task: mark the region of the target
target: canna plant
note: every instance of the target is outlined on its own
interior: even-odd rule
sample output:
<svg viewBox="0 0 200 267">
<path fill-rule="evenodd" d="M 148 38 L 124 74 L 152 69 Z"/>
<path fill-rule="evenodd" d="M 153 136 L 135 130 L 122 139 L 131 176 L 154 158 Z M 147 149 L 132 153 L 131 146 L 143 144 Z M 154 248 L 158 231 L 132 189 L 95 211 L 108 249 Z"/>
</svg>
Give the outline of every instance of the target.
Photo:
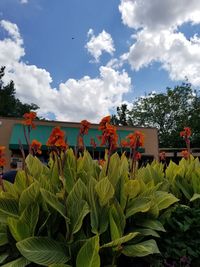
<svg viewBox="0 0 200 267">
<path fill-rule="evenodd" d="M 47 143 L 51 152 L 48 166 L 44 165 L 35 155 L 40 149 L 40 144 L 32 141 L 29 155 L 25 159 L 25 169 L 18 172 L 14 184 L 4 181 L 4 189 L 0 193 L 0 264 L 5 267 L 10 266 L 39 266 L 60 267 L 119 266 L 121 257 L 126 260 L 137 257 L 143 257 L 153 254 L 160 254 L 156 243 L 159 233 L 165 231 L 160 219 L 161 213 L 179 200 L 173 194 L 169 193 L 162 178 L 161 165 L 152 165 L 147 172 L 153 171 L 151 179 L 146 175 L 144 167 L 133 179 L 129 166 L 129 160 L 123 153 L 121 157 L 116 153 L 113 154 L 113 149 L 116 143 L 116 132 L 109 124 L 102 131 L 102 142 L 108 142 L 110 151 L 105 155 L 105 163 L 101 167 L 90 155 L 86 149 L 78 157 L 76 152 L 69 148 L 65 140 L 64 133 L 58 128 L 54 129 Z M 156 172 L 158 177 L 153 177 Z"/>
</svg>

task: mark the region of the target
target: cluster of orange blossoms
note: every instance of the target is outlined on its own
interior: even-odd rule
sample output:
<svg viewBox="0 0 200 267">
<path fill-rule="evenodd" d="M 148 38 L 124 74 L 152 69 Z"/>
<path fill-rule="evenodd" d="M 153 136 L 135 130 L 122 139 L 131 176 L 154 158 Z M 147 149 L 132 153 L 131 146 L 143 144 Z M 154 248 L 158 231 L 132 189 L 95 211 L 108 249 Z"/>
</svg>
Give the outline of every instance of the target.
<svg viewBox="0 0 200 267">
<path fill-rule="evenodd" d="M 5 157 L 4 159 L 5 153 L 4 155 L 5 146 L 0 146 L 0 167 L 1 167 L 5 166 L 6 162 Z"/>
<path fill-rule="evenodd" d="M 183 137 L 184 141 L 185 139 L 186 144 L 189 144 L 190 142 L 191 133 L 191 129 L 188 127 L 184 127 L 184 130 L 180 132 L 180 136 Z"/>
<path fill-rule="evenodd" d="M 159 153 L 159 157 L 161 161 L 165 161 L 166 159 L 166 153 L 163 151 Z"/>
<path fill-rule="evenodd" d="M 132 149 L 132 153 L 133 153 L 135 159 L 138 160 L 141 158 L 141 152 L 140 154 L 137 150 L 142 147 L 144 146 L 144 135 L 140 131 L 136 131 L 136 132 L 129 134 L 126 138 L 126 140 L 122 140 L 121 142 L 121 146 L 124 147 L 130 147 Z"/>
<path fill-rule="evenodd" d="M 109 116 L 105 116 L 101 121 L 98 129 L 102 131 L 102 135 L 98 137 L 101 142 L 100 146 L 107 146 L 110 151 L 112 151 L 116 149 L 117 147 L 118 136 L 116 130 L 118 129 L 112 125 L 110 125 L 110 121 L 111 117 Z"/>
<path fill-rule="evenodd" d="M 188 150 L 185 150 L 181 151 L 181 156 L 185 159 L 189 159 L 190 155 L 190 152 Z"/>
<path fill-rule="evenodd" d="M 38 141 L 34 139 L 33 141 L 32 139 L 32 142 L 30 146 L 31 149 L 34 154 L 41 154 L 42 153 L 41 148 L 42 144 Z"/>
<path fill-rule="evenodd" d="M 91 123 L 86 120 L 82 120 L 81 122 L 80 135 L 87 135 L 88 133 L 88 131 L 91 125 Z"/>
<path fill-rule="evenodd" d="M 97 145 L 94 138 L 91 138 L 90 140 L 90 144 L 93 148 L 94 150 L 97 146 Z"/>
<path fill-rule="evenodd" d="M 48 140 L 46 144 L 47 146 L 55 148 L 59 148 L 61 150 L 66 150 L 68 146 L 65 141 L 64 137 L 65 135 L 64 131 L 61 130 L 60 127 L 55 127 L 52 131 Z"/>
<path fill-rule="evenodd" d="M 23 116 L 24 119 L 26 119 L 22 122 L 24 125 L 32 127 L 33 129 L 37 127 L 36 126 L 34 122 L 33 121 L 36 117 L 36 112 L 28 112 L 30 113 L 25 113 Z"/>
</svg>

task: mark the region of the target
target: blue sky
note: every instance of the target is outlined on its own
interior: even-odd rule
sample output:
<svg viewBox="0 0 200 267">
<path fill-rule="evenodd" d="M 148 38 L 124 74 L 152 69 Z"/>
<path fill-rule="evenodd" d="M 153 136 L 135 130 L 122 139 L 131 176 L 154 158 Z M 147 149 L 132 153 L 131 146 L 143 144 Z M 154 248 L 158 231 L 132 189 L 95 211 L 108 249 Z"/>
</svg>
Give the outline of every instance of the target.
<svg viewBox="0 0 200 267">
<path fill-rule="evenodd" d="M 129 103 L 136 97 L 155 91 L 159 92 L 164 91 L 167 86 L 173 86 L 182 82 L 186 75 L 194 87 L 199 87 L 200 83 L 199 73 L 200 45 L 199 35 L 200 31 L 200 5 L 199 0 L 186 1 L 166 0 L 165 1 L 149 0 L 64 0 L 0 0 L 0 62 L 8 67 L 4 82 L 14 79 L 17 95 L 22 101 L 30 103 L 34 102 L 40 106 L 40 115 L 52 119 L 78 121 L 85 118 L 97 122 L 100 117 L 114 111 L 116 106 L 125 101 Z"/>
</svg>

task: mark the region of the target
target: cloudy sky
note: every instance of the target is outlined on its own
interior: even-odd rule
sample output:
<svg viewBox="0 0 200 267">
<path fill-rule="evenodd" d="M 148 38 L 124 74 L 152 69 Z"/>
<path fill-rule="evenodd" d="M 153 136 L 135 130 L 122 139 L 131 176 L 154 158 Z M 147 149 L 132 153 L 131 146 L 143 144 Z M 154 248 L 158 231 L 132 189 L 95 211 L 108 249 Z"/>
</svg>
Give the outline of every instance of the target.
<svg viewBox="0 0 200 267">
<path fill-rule="evenodd" d="M 39 115 L 51 119 L 73 121 L 79 121 L 83 119 L 87 119 L 93 122 L 98 122 L 101 117 L 113 112 L 123 102 L 131 103 L 136 97 L 147 94 L 153 91 L 159 92 L 164 91 L 167 86 L 173 86 L 179 84 L 187 78 L 196 89 L 200 86 L 200 0 L 194 0 L 74 0 L 0 0 L 0 65 L 6 65 L 5 83 L 12 79 L 15 83 L 17 97 L 23 102 L 36 104 L 40 107 Z"/>
</svg>

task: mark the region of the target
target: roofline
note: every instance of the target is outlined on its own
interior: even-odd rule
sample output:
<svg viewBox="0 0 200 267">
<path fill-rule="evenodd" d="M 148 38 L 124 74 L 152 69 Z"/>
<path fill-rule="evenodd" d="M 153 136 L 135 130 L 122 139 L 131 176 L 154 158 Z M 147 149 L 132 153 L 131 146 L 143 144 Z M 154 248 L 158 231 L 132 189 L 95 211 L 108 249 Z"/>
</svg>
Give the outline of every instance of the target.
<svg viewBox="0 0 200 267">
<path fill-rule="evenodd" d="M 159 130 L 155 127 L 149 127 L 139 126 L 119 125 L 114 125 L 118 128 L 121 128 L 122 130 L 135 128 L 138 129 L 150 129 L 154 130 L 153 129 L 158 131 Z M 35 120 L 36 123 L 39 122 L 53 123 L 64 124 L 62 123 L 73 124 L 79 126 L 80 124 L 80 122 L 63 121 L 53 120 Z M 8 120 L 13 120 L 20 121 L 25 119 L 21 117 L 22 118 L 10 117 L 4 117 L 0 116 L 0 121 L 1 119 Z M 95 123 L 91 123 L 91 125 L 96 127 L 100 124 Z"/>
</svg>

